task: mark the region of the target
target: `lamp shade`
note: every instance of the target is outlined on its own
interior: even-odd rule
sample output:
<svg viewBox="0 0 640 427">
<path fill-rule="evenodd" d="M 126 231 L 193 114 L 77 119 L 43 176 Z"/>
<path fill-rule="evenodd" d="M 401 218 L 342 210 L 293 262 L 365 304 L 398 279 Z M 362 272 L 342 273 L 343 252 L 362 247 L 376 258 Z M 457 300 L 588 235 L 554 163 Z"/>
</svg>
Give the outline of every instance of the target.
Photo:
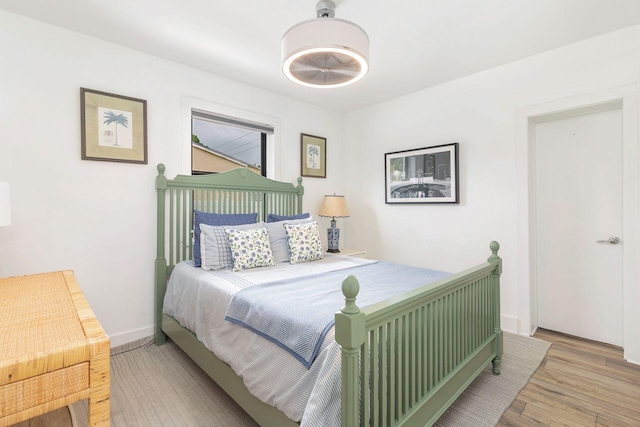
<svg viewBox="0 0 640 427">
<path fill-rule="evenodd" d="M 0 226 L 11 225 L 10 193 L 10 188 L 9 183 L 4 182 L 0 182 Z"/>
<path fill-rule="evenodd" d="M 368 73 L 369 39 L 365 31 L 357 25 L 345 20 L 333 18 L 335 5 L 332 1 L 325 0 L 318 3 L 317 8 L 317 19 L 308 20 L 295 25 L 288 30 L 283 37 L 281 46 L 282 64 L 283 73 L 292 81 L 301 85 L 316 88 L 335 88 L 351 84 L 363 78 Z"/>
<path fill-rule="evenodd" d="M 344 196 L 332 195 L 325 195 L 323 201 L 319 214 L 319 216 L 324 217 L 350 217 L 349 212 L 347 206 L 346 201 Z"/>
</svg>

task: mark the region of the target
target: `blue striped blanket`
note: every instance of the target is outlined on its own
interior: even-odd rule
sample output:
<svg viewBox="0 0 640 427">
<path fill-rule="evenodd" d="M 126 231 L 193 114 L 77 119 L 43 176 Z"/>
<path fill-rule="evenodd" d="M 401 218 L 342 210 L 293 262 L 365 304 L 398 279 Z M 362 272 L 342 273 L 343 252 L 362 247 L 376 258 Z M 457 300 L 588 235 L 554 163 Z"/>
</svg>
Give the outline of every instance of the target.
<svg viewBox="0 0 640 427">
<path fill-rule="evenodd" d="M 450 273 L 378 261 L 373 263 L 345 269 L 297 278 L 274 281 L 242 289 L 234 295 L 227 310 L 225 319 L 247 328 L 273 342 L 290 353 L 305 366 L 309 369 L 316 357 L 326 335 L 335 322 L 335 314 L 344 304 L 344 297 L 341 290 L 342 280 L 351 273 L 358 279 L 361 288 L 355 303 L 361 308 L 446 277 Z"/>
</svg>

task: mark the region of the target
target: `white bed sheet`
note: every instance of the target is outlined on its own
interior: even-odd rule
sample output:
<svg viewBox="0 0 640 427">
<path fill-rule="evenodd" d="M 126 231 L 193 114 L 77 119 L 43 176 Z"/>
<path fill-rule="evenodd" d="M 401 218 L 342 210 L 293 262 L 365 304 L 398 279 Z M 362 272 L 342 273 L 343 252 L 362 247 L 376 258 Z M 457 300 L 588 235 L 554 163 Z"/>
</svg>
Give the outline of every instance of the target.
<svg viewBox="0 0 640 427">
<path fill-rule="evenodd" d="M 228 271 L 210 272 L 194 267 L 192 262 L 184 261 L 175 266 L 167 287 L 163 311 L 174 318 L 183 326 L 194 332 L 198 339 L 220 359 L 227 363 L 243 380 L 249 391 L 259 399 L 277 408 L 294 421 L 301 421 L 301 425 L 339 425 L 339 381 L 340 353 L 335 341 L 333 328 L 329 331 L 313 364 L 308 370 L 290 354 L 276 345 L 245 328 L 224 320 L 225 313 L 232 297 L 246 282 L 236 282 L 233 277 L 240 277 L 256 284 L 343 269 L 374 262 L 366 259 L 327 254 L 323 259 L 312 262 L 297 264 L 281 263 L 276 266 L 246 270 L 235 273 Z"/>
</svg>

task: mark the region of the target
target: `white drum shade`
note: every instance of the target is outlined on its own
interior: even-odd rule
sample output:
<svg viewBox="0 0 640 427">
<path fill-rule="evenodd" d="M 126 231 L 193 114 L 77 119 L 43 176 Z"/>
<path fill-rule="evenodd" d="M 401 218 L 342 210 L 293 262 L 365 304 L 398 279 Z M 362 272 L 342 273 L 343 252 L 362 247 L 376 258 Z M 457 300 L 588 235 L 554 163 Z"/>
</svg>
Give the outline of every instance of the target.
<svg viewBox="0 0 640 427">
<path fill-rule="evenodd" d="M 285 34 L 282 40 L 282 69 L 287 78 L 299 84 L 310 87 L 323 88 L 330 88 L 339 87 L 354 83 L 364 77 L 368 73 L 369 40 L 365 31 L 357 25 L 345 20 L 334 18 L 321 17 L 316 19 L 302 22 L 289 29 Z"/>
</svg>

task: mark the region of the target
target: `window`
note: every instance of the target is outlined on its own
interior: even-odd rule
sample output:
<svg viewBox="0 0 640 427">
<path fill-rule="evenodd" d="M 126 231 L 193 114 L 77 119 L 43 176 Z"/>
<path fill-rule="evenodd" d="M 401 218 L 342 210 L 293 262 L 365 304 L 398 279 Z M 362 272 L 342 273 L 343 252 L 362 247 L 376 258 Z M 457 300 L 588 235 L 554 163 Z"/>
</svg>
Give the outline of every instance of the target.
<svg viewBox="0 0 640 427">
<path fill-rule="evenodd" d="M 273 133 L 273 127 L 267 125 L 215 114 L 200 110 L 192 109 L 191 113 L 192 145 L 191 151 L 192 155 L 192 174 L 206 174 L 222 172 L 240 167 L 247 167 L 264 176 L 267 174 L 266 160 L 267 144 L 267 135 Z"/>
</svg>

